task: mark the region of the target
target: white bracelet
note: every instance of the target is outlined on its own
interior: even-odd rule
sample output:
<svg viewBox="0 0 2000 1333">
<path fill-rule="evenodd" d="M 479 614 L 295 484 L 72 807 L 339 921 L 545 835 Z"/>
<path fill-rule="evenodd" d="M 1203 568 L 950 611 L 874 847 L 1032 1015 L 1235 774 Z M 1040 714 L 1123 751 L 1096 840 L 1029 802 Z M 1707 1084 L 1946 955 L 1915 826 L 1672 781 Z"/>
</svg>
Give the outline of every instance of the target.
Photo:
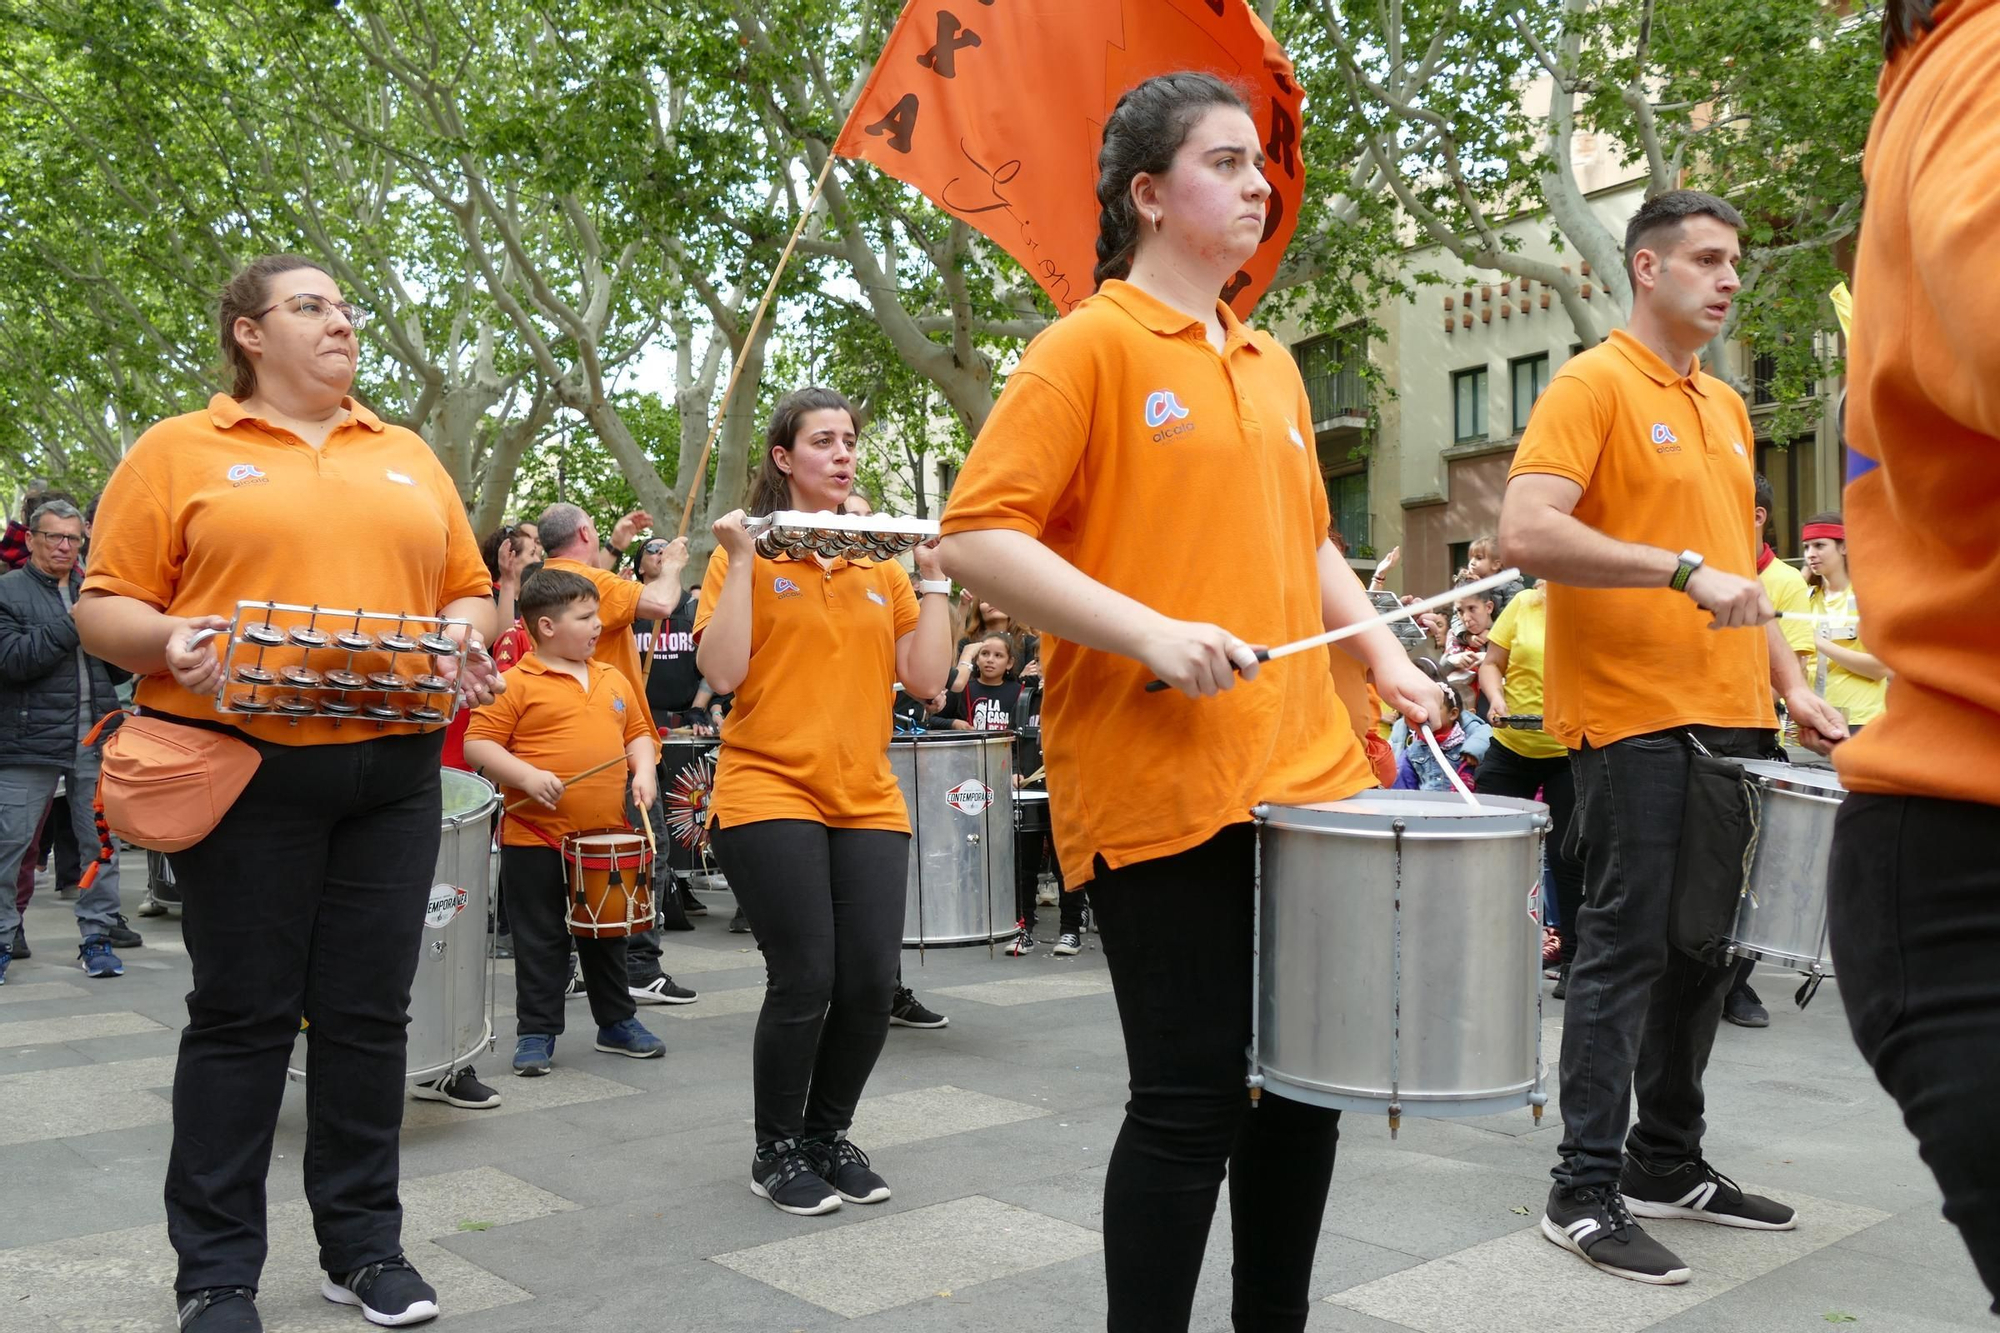
<svg viewBox="0 0 2000 1333">
<path fill-rule="evenodd" d="M 917 587 L 920 595 L 942 595 L 949 596 L 952 590 L 952 585 L 949 579 L 931 580 L 919 580 Z"/>
</svg>

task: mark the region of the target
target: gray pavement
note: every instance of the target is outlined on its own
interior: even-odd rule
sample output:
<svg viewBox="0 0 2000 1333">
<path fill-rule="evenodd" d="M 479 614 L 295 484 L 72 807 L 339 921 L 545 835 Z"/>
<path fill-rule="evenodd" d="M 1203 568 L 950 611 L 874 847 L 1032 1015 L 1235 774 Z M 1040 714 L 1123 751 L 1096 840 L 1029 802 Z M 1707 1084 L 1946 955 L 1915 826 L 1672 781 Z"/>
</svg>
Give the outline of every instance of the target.
<svg viewBox="0 0 2000 1333">
<path fill-rule="evenodd" d="M 906 954 L 906 979 L 952 1022 L 941 1032 L 894 1029 L 853 1133 L 896 1189 L 889 1203 L 806 1220 L 782 1215 L 749 1194 L 749 1044 L 762 975 L 749 939 L 725 933 L 731 899 L 717 893 L 695 932 L 669 936 L 666 967 L 703 996 L 697 1005 L 640 1010 L 669 1046 L 665 1061 L 638 1062 L 591 1051 L 587 1015 L 575 1005 L 550 1078 L 507 1077 L 509 976 L 501 976 L 502 1049 L 479 1063 L 505 1104 L 479 1113 L 411 1101 L 402 1155 L 407 1251 L 441 1293 L 444 1328 L 479 1333 L 519 1330 L 1052 1333 L 1103 1327 L 1100 1200 L 1105 1163 L 1120 1121 L 1126 1071 L 1102 953 L 1016 959 L 965 949 Z M 1598 1274 L 1541 1239 L 1536 1227 L 1559 1127 L 1524 1113 L 1474 1120 L 1408 1120 L 1393 1143 L 1381 1117 L 1348 1116 L 1316 1269 L 1312 1330 L 1343 1333 L 1613 1333 L 1854 1328 L 1914 1333 L 1991 1327 L 1985 1295 L 1896 1111 L 1852 1050 L 1833 983 L 1801 1014 L 1782 973 L 1760 971 L 1758 984 L 1775 1017 L 1768 1031 L 1722 1029 L 1710 1074 L 1710 1158 L 1739 1181 L 1798 1206 L 1799 1230 L 1765 1235 L 1670 1221 L 1655 1227 L 1696 1269 L 1687 1286 L 1655 1289 Z M 170 1330 L 172 1265 L 159 1196 L 170 1131 L 169 1088 L 189 969 L 176 918 L 135 919 L 147 947 L 125 952 L 125 977 L 92 982 L 77 969 L 70 907 L 43 889 L 25 918 L 35 958 L 15 964 L 0 992 L 0 1332 Z M 270 1330 L 361 1330 L 360 1314 L 322 1301 L 298 1172 L 304 1124 L 298 1085 L 288 1092 L 270 1182 L 274 1242 L 259 1304 Z M 1228 1329 L 1227 1199 L 1203 1269 L 1195 1329 Z M 136 856 L 126 866 L 128 912 L 145 873 Z M 1549 1001 L 1545 1034 L 1553 1054 L 1562 1006 Z"/>
</svg>

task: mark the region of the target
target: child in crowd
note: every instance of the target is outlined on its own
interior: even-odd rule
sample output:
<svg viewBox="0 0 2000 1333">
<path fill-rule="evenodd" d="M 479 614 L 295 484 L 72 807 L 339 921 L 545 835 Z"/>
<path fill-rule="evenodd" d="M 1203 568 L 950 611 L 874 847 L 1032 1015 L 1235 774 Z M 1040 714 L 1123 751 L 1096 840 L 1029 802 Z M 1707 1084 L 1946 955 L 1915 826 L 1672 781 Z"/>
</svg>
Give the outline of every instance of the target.
<svg viewBox="0 0 2000 1333">
<path fill-rule="evenodd" d="M 597 591 L 588 579 L 567 570 L 541 570 L 522 583 L 519 608 L 535 648 L 508 676 L 506 693 L 476 712 L 464 741 L 467 760 L 501 784 L 507 804 L 526 798 L 538 808 L 528 817 L 510 813 L 503 822 L 501 855 L 514 933 L 517 1025 L 514 1073 L 527 1078 L 549 1073 L 556 1038 L 563 1030 L 570 939 L 565 920 L 569 886 L 561 846 L 564 834 L 624 825 L 624 773 L 615 765 L 573 783 L 561 775 L 580 774 L 623 754 L 636 806 L 650 807 L 656 784 L 654 736 L 631 686 L 618 671 L 591 658 L 601 631 Z M 592 1014 L 598 1025 L 596 1050 L 642 1059 L 663 1057 L 664 1043 L 637 1021 L 626 981 L 626 939 L 581 937 L 575 941 Z"/>
<path fill-rule="evenodd" d="M 1440 685 L 1443 703 L 1442 720 L 1433 730 L 1439 749 L 1469 788 L 1479 761 L 1484 757 L 1493 736 L 1490 727 L 1475 715 L 1462 712 L 1456 692 L 1448 685 Z M 1447 774 L 1438 764 L 1423 736 L 1399 721 L 1395 746 L 1399 754 L 1394 788 L 1433 791 L 1449 791 L 1454 789 Z"/>
<path fill-rule="evenodd" d="M 951 691 L 944 715 L 950 717 L 952 730 L 1005 730 L 1011 728 L 1022 689 L 1021 683 L 1014 678 L 1014 646 L 1012 638 L 1004 632 L 990 632 L 982 638 L 973 661 L 975 675 L 961 688 Z"/>
</svg>

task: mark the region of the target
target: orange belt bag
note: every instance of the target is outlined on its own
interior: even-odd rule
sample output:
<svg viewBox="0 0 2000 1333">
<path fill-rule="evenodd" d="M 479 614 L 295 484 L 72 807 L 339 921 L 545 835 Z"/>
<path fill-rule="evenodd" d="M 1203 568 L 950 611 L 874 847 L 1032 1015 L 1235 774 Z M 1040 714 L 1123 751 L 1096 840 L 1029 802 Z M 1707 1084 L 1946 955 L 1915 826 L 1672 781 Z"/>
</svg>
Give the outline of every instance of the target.
<svg viewBox="0 0 2000 1333">
<path fill-rule="evenodd" d="M 201 841 L 214 829 L 257 771 L 262 755 L 250 744 L 223 733 L 146 716 L 130 716 L 104 742 L 95 804 L 102 839 L 105 828 L 127 843 L 165 853 L 180 851 Z M 94 743 L 116 712 L 101 720 L 85 739 L 86 746 Z"/>
</svg>

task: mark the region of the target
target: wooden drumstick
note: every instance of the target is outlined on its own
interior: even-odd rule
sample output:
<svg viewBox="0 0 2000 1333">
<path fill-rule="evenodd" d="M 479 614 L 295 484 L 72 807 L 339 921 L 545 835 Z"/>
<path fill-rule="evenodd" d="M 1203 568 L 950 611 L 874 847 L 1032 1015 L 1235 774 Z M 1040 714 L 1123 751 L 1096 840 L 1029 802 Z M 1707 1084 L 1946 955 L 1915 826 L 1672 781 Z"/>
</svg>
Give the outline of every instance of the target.
<svg viewBox="0 0 2000 1333">
<path fill-rule="evenodd" d="M 576 782 L 594 775 L 624 761 L 627 757 L 621 753 L 618 757 L 604 762 L 564 780 L 565 789 Z M 507 805 L 504 812 L 509 813 L 535 802 L 534 797 L 525 797 Z"/>
<path fill-rule="evenodd" d="M 651 827 L 649 812 L 646 806 L 640 805 L 638 807 L 649 849 L 656 859 L 658 854 L 657 844 L 652 826 Z"/>
</svg>

